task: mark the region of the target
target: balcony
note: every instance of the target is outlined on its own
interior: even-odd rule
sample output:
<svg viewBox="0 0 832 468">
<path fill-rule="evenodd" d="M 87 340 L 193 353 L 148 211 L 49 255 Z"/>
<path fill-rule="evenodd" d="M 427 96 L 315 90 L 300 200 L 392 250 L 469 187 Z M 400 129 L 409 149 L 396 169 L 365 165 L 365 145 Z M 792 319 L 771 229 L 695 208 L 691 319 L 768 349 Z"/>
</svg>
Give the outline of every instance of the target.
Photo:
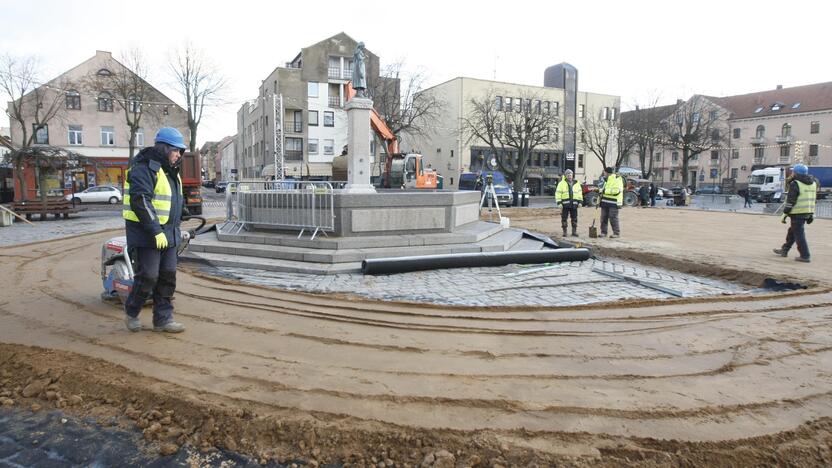
<svg viewBox="0 0 832 468">
<path fill-rule="evenodd" d="M 335 79 L 350 80 L 351 78 L 352 72 L 351 68 L 343 69 L 339 67 L 328 67 L 328 77 L 331 79 Z"/>
<path fill-rule="evenodd" d="M 303 122 L 284 122 L 284 133 L 303 133 Z"/>
<path fill-rule="evenodd" d="M 287 161 L 302 161 L 303 159 L 303 152 L 299 150 L 286 150 L 284 153 L 284 160 Z"/>
<path fill-rule="evenodd" d="M 757 137 L 751 137 L 750 141 L 752 145 L 765 145 L 766 141 L 765 137 L 761 136 Z"/>
<path fill-rule="evenodd" d="M 331 108 L 340 108 L 342 107 L 341 103 L 341 99 L 340 96 L 328 96 L 328 106 Z"/>
<path fill-rule="evenodd" d="M 787 144 L 792 142 L 793 138 L 791 135 L 780 135 L 776 137 L 776 142 L 779 144 Z"/>
</svg>

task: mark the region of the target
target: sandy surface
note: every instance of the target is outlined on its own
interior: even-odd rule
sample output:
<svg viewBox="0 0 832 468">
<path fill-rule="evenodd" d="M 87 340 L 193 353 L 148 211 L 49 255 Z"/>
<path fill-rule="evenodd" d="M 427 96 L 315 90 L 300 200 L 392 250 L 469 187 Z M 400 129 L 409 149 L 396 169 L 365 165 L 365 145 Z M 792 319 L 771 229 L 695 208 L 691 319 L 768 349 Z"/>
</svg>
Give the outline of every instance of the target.
<svg viewBox="0 0 832 468">
<path fill-rule="evenodd" d="M 830 465 L 832 414 L 832 295 L 825 287 L 788 294 L 559 308 L 473 308 L 384 303 L 343 296 L 319 296 L 227 283 L 189 271 L 180 272 L 176 303 L 177 317 L 189 326 L 185 334 L 126 333 L 119 308 L 99 301 L 98 257 L 101 243 L 112 234 L 99 234 L 0 250 L 0 392 L 12 404 L 59 405 L 85 412 L 119 415 L 143 428 L 149 441 L 219 446 L 277 460 L 345 461 L 359 465 L 516 465 L 562 463 L 579 465 L 766 464 Z M 810 227 L 814 264 L 805 265 L 770 255 L 784 229 L 771 217 L 665 210 L 624 210 L 622 241 L 604 240 L 604 246 L 624 252 L 648 252 L 700 268 L 721 265 L 721 275 L 754 280 L 754 270 L 817 283 L 828 283 L 830 246 L 819 241 L 832 225 L 821 219 Z M 512 212 L 512 225 L 553 226 L 553 210 L 525 211 L 526 220 Z M 171 410 L 167 424 L 153 425 L 164 417 Z"/>
</svg>

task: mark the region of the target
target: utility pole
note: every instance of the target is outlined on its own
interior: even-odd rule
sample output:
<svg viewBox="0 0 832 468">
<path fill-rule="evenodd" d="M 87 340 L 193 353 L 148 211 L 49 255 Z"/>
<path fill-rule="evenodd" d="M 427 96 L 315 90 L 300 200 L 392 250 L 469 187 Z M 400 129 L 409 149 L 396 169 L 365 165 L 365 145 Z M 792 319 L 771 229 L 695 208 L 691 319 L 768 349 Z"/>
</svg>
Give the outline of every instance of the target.
<svg viewBox="0 0 832 468">
<path fill-rule="evenodd" d="M 275 180 L 283 180 L 285 175 L 284 172 L 284 138 L 283 117 L 284 115 L 282 94 L 273 94 L 273 114 L 274 130 L 273 134 L 274 162 Z"/>
</svg>

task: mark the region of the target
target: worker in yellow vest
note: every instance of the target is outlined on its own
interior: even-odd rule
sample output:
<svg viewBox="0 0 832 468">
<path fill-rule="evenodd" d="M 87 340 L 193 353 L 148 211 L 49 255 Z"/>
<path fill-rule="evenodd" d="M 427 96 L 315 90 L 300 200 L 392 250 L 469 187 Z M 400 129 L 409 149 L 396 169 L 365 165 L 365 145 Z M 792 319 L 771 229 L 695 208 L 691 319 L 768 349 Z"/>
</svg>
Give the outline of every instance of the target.
<svg viewBox="0 0 832 468">
<path fill-rule="evenodd" d="M 567 169 L 556 188 L 555 194 L 556 204 L 561 206 L 561 221 L 563 233 L 563 237 L 567 237 L 567 220 L 571 217 L 572 236 L 577 237 L 578 209 L 582 204 L 583 200 L 583 193 L 581 183 L 573 180 L 573 170 Z"/>
<path fill-rule="evenodd" d="M 796 164 L 792 169 L 792 174 L 789 185 L 787 199 L 784 206 L 782 222 L 786 224 L 786 217 L 791 221 L 788 229 L 785 243 L 778 249 L 774 249 L 774 253 L 786 258 L 792 246 L 796 244 L 799 255 L 795 260 L 801 262 L 810 263 L 810 254 L 805 233 L 805 224 L 812 224 L 815 209 L 818 186 L 817 180 L 809 174 L 807 166 L 803 164 Z"/>
<path fill-rule="evenodd" d="M 614 238 L 620 237 L 619 212 L 619 208 L 623 205 L 624 183 L 623 178 L 615 172 L 613 167 L 605 167 L 605 181 L 601 191 L 601 198 L 600 207 L 601 211 L 600 226 L 600 237 L 606 237 L 608 230 L 608 223 L 612 228 L 613 234 L 609 237 Z"/>
<path fill-rule="evenodd" d="M 153 298 L 153 331 L 176 333 L 184 331 L 184 325 L 173 320 L 173 297 L 176 285 L 177 247 L 182 241 L 179 225 L 185 210 L 179 166 L 182 153 L 186 148 L 182 134 L 176 128 L 164 127 L 157 133 L 154 146 L 142 149 L 134 159 L 125 181 L 123 209 L 128 246 L 137 264 L 132 288 L 125 304 L 126 324 L 128 331 L 136 332 L 143 330 L 138 316 L 147 299 Z"/>
</svg>

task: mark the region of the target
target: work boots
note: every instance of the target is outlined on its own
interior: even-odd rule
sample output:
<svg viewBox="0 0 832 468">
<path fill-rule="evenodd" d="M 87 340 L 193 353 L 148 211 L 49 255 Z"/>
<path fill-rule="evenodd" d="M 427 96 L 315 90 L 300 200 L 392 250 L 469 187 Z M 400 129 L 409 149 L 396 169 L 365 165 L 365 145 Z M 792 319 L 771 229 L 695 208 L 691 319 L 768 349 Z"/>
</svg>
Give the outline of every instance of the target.
<svg viewBox="0 0 832 468">
<path fill-rule="evenodd" d="M 567 228 L 565 227 L 563 227 L 563 237 L 567 237 L 568 233 L 567 235 Z"/>
<path fill-rule="evenodd" d="M 572 234 L 570 234 L 574 237 L 578 237 L 577 229 L 578 228 L 573 226 L 572 229 Z"/>
<path fill-rule="evenodd" d="M 161 325 L 155 326 L 154 325 L 153 332 L 179 333 L 185 331 L 184 325 L 178 322 L 172 321 L 174 320 L 170 320 Z"/>
<path fill-rule="evenodd" d="M 780 248 L 781 249 L 773 249 L 773 253 L 782 257 L 787 257 L 788 255 L 788 251 L 784 249 Z"/>
</svg>

